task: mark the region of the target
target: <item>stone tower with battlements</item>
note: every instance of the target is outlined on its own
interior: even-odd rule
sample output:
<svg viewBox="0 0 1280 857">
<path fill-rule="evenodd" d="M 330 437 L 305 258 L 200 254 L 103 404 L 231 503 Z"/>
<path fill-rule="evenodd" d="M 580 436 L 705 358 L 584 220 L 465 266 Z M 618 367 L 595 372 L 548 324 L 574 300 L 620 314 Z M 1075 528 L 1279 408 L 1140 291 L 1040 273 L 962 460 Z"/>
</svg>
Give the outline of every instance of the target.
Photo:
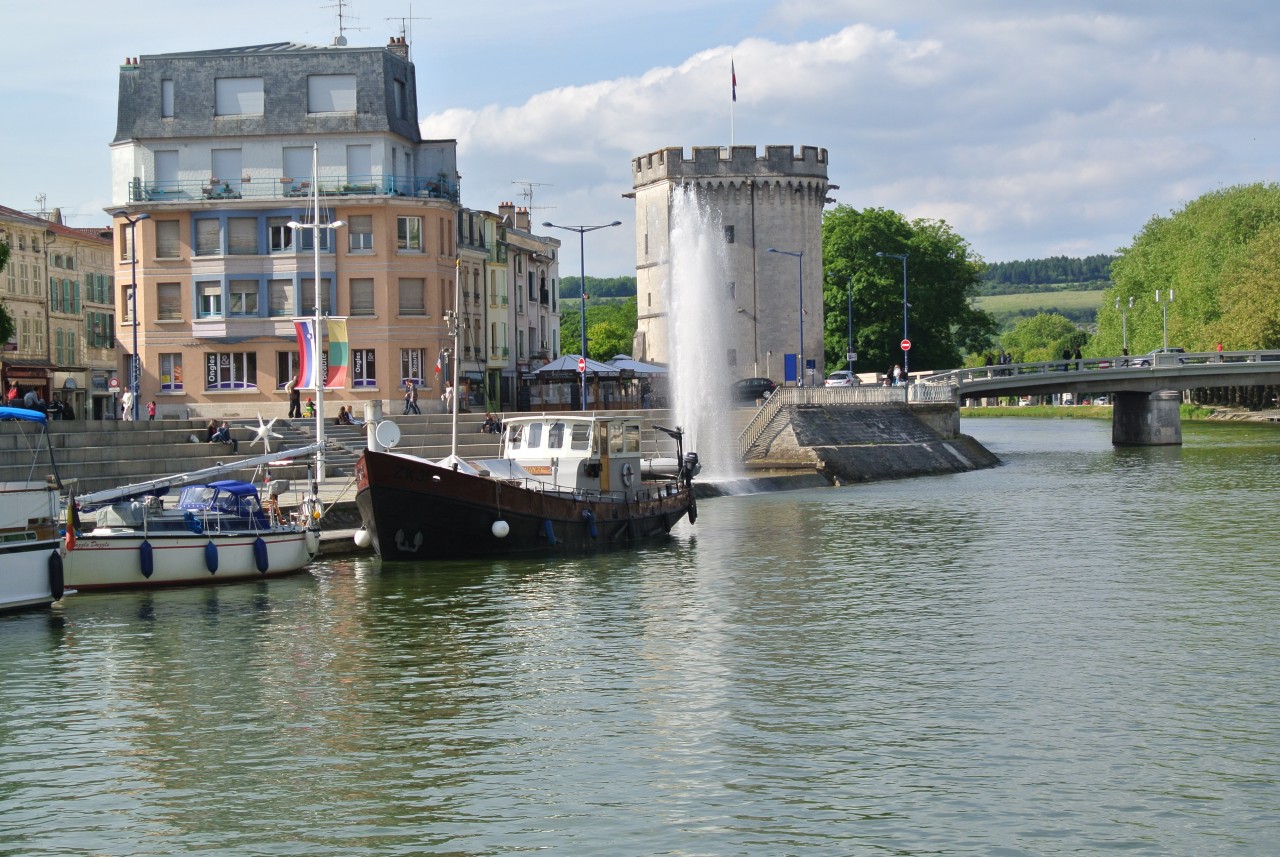
<svg viewBox="0 0 1280 857">
<path fill-rule="evenodd" d="M 633 194 L 636 205 L 636 248 L 638 295 L 638 327 L 633 349 L 635 359 L 669 364 L 667 295 L 670 278 L 671 199 L 680 186 L 693 185 L 704 205 L 717 214 L 727 247 L 727 281 L 721 285 L 736 308 L 724 373 L 731 379 L 766 375 L 782 383 L 785 354 L 801 352 L 813 369 L 805 375 L 805 384 L 820 383 L 823 376 L 822 214 L 829 188 L 827 150 L 815 147 L 767 146 L 762 157 L 754 146 L 695 147 L 687 158 L 682 147 L 665 148 L 633 159 Z M 803 349 L 798 349 L 803 325 Z"/>
</svg>

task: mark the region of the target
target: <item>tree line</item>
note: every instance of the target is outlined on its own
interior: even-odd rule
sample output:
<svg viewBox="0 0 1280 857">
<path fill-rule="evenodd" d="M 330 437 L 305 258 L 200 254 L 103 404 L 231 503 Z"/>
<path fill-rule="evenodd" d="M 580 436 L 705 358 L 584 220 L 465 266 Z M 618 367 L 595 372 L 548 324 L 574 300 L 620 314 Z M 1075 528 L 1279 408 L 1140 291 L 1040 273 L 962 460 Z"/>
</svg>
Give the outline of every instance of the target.
<svg viewBox="0 0 1280 857">
<path fill-rule="evenodd" d="M 991 263 L 986 263 L 978 290 L 979 295 L 988 295 L 1063 290 L 1086 290 L 1103 289 L 1111 285 L 1110 271 L 1112 263 L 1119 257 L 1103 253 L 1080 258 L 1062 256 Z"/>
</svg>

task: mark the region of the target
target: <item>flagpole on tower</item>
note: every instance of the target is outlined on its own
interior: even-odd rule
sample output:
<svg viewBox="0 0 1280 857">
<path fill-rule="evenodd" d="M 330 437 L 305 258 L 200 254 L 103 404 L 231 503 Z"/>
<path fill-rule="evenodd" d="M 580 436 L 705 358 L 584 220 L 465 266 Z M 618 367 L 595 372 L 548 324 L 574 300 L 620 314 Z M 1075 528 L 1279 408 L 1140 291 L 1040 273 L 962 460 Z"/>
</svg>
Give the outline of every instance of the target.
<svg viewBox="0 0 1280 857">
<path fill-rule="evenodd" d="M 732 148 L 734 141 L 734 116 L 736 105 L 736 68 L 731 55 L 731 111 L 730 148 Z"/>
</svg>

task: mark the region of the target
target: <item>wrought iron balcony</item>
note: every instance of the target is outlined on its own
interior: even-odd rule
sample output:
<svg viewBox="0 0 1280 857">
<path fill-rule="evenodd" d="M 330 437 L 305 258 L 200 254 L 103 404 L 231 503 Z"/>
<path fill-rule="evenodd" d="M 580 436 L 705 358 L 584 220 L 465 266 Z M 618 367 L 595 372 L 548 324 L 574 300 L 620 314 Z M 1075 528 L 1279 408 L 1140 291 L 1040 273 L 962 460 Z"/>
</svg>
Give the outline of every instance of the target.
<svg viewBox="0 0 1280 857">
<path fill-rule="evenodd" d="M 144 183 L 139 177 L 130 181 L 129 202 L 186 202 L 204 200 L 266 199 L 308 198 L 313 194 L 311 179 L 305 178 L 242 175 L 236 178 L 214 177 L 201 180 L 182 180 Z M 323 196 L 392 196 L 447 199 L 458 202 L 458 183 L 439 178 L 431 180 L 406 176 L 370 175 L 366 176 L 321 176 L 318 193 Z"/>
</svg>

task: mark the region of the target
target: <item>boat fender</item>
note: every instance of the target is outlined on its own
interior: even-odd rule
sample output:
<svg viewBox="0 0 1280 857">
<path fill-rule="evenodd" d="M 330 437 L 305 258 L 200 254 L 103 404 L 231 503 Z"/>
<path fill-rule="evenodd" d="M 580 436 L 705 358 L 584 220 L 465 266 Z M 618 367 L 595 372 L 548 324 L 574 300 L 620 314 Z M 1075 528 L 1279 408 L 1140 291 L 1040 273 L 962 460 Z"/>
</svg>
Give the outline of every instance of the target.
<svg viewBox="0 0 1280 857">
<path fill-rule="evenodd" d="M 203 523 L 195 517 L 189 510 L 184 515 L 185 524 L 189 531 L 195 534 L 202 534 L 203 530 Z"/>
<path fill-rule="evenodd" d="M 56 550 L 51 552 L 48 561 L 48 580 L 50 592 L 54 600 L 60 600 L 63 596 L 65 591 L 64 580 L 64 569 L 62 555 Z"/>
<path fill-rule="evenodd" d="M 688 516 L 690 524 L 695 524 L 697 519 L 697 509 L 696 500 L 691 498 L 688 509 Z"/>
<path fill-rule="evenodd" d="M 304 543 L 309 555 L 313 557 L 318 553 L 320 546 L 320 532 L 312 526 L 306 529 L 304 537 Z"/>
<path fill-rule="evenodd" d="M 544 530 L 548 543 L 554 546 L 556 544 L 556 540 L 552 522 L 550 519 L 544 519 Z"/>
<path fill-rule="evenodd" d="M 265 574 L 269 568 L 268 546 L 260 536 L 255 539 L 253 546 L 253 550 L 255 565 L 258 571 Z"/>
<path fill-rule="evenodd" d="M 217 545 L 210 539 L 204 548 L 206 566 L 211 574 L 215 574 L 218 569 L 219 562 Z"/>
<path fill-rule="evenodd" d="M 588 509 L 584 509 L 582 512 L 582 517 L 586 522 L 589 535 L 592 539 L 596 539 L 598 535 L 596 526 L 595 517 L 592 511 Z"/>
<path fill-rule="evenodd" d="M 145 538 L 139 546 L 139 551 L 140 569 L 143 576 L 148 579 L 152 576 L 154 569 L 153 549 L 151 543 Z"/>
<path fill-rule="evenodd" d="M 491 531 L 494 536 L 499 539 L 504 539 L 509 535 L 510 527 L 506 521 L 501 519 L 494 522 L 491 527 Z"/>
<path fill-rule="evenodd" d="M 621 480 L 624 487 L 630 487 L 634 480 L 634 470 L 629 462 L 624 462 L 621 467 Z"/>
<path fill-rule="evenodd" d="M 370 533 L 366 528 L 362 527 L 355 531 L 353 538 L 355 545 L 360 548 L 367 548 L 371 546 L 372 540 Z"/>
</svg>

